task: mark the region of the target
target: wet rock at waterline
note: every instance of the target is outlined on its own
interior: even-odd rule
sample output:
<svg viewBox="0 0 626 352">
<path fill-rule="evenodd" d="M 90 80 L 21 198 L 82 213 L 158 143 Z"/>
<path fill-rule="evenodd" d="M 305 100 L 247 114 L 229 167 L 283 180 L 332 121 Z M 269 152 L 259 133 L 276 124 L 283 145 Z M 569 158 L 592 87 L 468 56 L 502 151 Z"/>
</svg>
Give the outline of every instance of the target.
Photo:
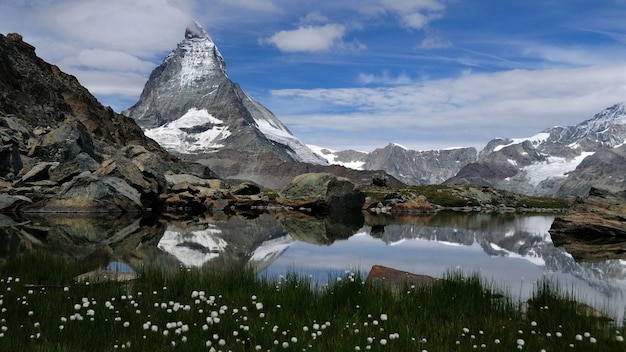
<svg viewBox="0 0 626 352">
<path fill-rule="evenodd" d="M 549 231 L 555 246 L 563 246 L 576 260 L 592 262 L 609 259 L 626 259 L 626 191 L 614 193 L 592 187 L 587 197 L 579 197 L 566 214 L 556 218 Z"/>
<path fill-rule="evenodd" d="M 426 275 L 421 275 L 407 272 L 380 265 L 373 265 L 367 277 L 366 281 L 367 283 L 379 285 L 390 288 L 396 291 L 404 287 L 404 285 L 428 285 L 439 279 Z"/>
<path fill-rule="evenodd" d="M 297 176 L 286 186 L 280 192 L 276 202 L 284 206 L 291 207 L 295 209 L 310 209 L 314 211 L 327 212 L 331 213 L 346 210 L 350 210 L 361 209 L 365 201 L 365 195 L 360 191 L 356 190 L 355 185 L 348 178 L 338 177 L 329 173 L 310 173 Z"/>
</svg>

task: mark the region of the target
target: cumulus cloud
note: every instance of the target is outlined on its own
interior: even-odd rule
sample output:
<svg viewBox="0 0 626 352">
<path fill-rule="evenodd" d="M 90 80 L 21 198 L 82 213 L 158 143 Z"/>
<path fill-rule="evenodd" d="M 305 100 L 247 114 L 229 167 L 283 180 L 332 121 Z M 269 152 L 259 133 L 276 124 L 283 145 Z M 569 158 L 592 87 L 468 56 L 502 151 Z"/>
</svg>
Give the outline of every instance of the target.
<svg viewBox="0 0 626 352">
<path fill-rule="evenodd" d="M 115 71 L 119 72 L 126 71 L 145 73 L 149 73 L 154 68 L 154 64 L 150 61 L 142 60 L 135 56 L 123 52 L 117 51 L 97 49 L 85 49 L 79 51 L 76 55 L 70 56 L 59 61 L 58 64 L 61 68 L 70 67 L 88 68 L 100 71 Z"/>
<path fill-rule="evenodd" d="M 297 29 L 293 30 L 284 30 L 276 33 L 270 37 L 259 40 L 261 43 L 274 45 L 280 50 L 286 52 L 310 52 L 327 51 L 333 48 L 344 46 L 343 38 L 346 31 L 346 27 L 340 24 L 331 23 L 319 26 L 301 26 Z"/>
<path fill-rule="evenodd" d="M 428 137 L 421 135 L 426 131 L 433 134 L 430 138 L 442 147 L 446 146 L 471 145 L 483 147 L 493 137 L 527 137 L 554 125 L 573 125 L 591 117 L 602 109 L 621 101 L 626 97 L 626 63 L 607 66 L 574 69 L 530 70 L 517 70 L 488 74 L 475 74 L 458 78 L 427 81 L 417 84 L 394 87 L 329 89 L 295 89 L 273 91 L 273 108 L 294 133 L 320 127 L 329 131 L 341 131 L 348 136 L 353 135 L 353 142 L 358 144 L 359 135 L 369 135 L 374 131 L 384 128 L 392 135 L 403 140 L 387 140 L 419 148 L 419 143 L 428 143 Z M 355 108 L 352 114 L 341 113 L 347 107 Z"/>
<path fill-rule="evenodd" d="M 108 72 L 83 70 L 85 71 L 77 71 L 77 76 L 81 84 L 89 88 L 90 92 L 95 95 L 113 95 L 123 97 L 137 97 L 141 92 L 146 81 L 146 79 L 143 75 L 135 74 Z M 119 108 L 127 108 L 127 106 L 116 107 Z"/>
<path fill-rule="evenodd" d="M 191 13 L 189 1 L 174 2 L 166 0 L 139 0 L 135 1 L 113 0 L 106 1 L 92 0 L 68 0 L 41 9 L 39 16 L 40 22 L 67 40 L 77 41 L 79 45 L 87 45 L 103 49 L 123 51 L 133 55 L 151 55 L 156 50 L 165 50 L 171 48 L 182 36 L 181 31 L 191 19 Z"/>
</svg>

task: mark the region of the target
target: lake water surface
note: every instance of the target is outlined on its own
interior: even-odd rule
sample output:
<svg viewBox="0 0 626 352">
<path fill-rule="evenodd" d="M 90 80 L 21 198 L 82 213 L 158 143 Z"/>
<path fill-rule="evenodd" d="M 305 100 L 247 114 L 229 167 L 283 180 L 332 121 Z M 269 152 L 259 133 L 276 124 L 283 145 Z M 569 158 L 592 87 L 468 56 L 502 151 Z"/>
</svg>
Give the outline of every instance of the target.
<svg viewBox="0 0 626 352">
<path fill-rule="evenodd" d="M 554 217 L 547 215 L 464 213 L 443 212 L 434 216 L 420 217 L 401 217 L 375 216 L 365 213 L 323 218 L 316 218 L 297 213 L 264 213 L 245 216 L 220 213 L 191 218 L 145 217 L 141 218 L 119 217 L 38 216 L 16 218 L 0 215 L 0 258 L 35 249 L 46 250 L 87 264 L 95 269 L 109 266 L 118 270 L 131 270 L 147 263 L 168 266 L 203 267 L 209 270 L 252 265 L 263 275 L 274 277 L 294 272 L 312 277 L 322 283 L 337 276 L 343 276 L 345 271 L 361 271 L 365 277 L 372 265 L 379 264 L 414 273 L 442 277 L 450 270 L 460 270 L 468 274 L 478 272 L 483 278 L 522 300 L 528 299 L 537 281 L 548 278 L 576 294 L 579 299 L 611 313 L 622 320 L 626 304 L 626 261 L 617 259 L 592 263 L 577 262 L 565 249 L 554 247 L 548 232 Z"/>
</svg>

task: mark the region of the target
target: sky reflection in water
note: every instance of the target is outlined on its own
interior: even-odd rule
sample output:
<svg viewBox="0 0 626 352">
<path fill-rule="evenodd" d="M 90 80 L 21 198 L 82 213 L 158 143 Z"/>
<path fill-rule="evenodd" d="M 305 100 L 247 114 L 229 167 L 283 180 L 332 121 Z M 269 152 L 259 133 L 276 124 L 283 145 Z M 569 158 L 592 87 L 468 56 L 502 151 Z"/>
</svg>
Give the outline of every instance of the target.
<svg viewBox="0 0 626 352">
<path fill-rule="evenodd" d="M 349 239 L 335 242 L 328 246 L 322 246 L 301 242 L 295 242 L 265 270 L 265 274 L 276 276 L 292 271 L 305 275 L 312 275 L 322 283 L 331 275 L 340 275 L 346 270 L 360 270 L 366 276 L 372 265 L 379 264 L 414 273 L 442 277 L 450 270 L 460 270 L 466 274 L 477 272 L 485 279 L 494 283 L 499 288 L 508 289 L 511 295 L 527 299 L 531 294 L 536 283 L 544 278 L 557 282 L 564 288 L 572 289 L 580 299 L 598 307 L 608 304 L 610 310 L 621 318 L 624 313 L 626 298 L 626 261 L 615 260 L 602 263 L 578 263 L 562 248 L 554 248 L 548 232 L 554 217 L 550 216 L 517 216 L 510 221 L 500 222 L 496 221 L 483 228 L 437 227 L 393 224 L 385 226 L 382 238 L 371 237 L 372 227 L 365 226 Z"/>
</svg>

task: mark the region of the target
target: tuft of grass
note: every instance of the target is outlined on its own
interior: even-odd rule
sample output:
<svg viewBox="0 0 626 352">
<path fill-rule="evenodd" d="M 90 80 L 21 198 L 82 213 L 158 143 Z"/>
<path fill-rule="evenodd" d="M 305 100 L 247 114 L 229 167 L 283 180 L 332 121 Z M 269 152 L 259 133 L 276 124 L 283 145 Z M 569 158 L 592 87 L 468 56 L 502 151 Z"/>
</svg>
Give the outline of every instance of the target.
<svg viewBox="0 0 626 352">
<path fill-rule="evenodd" d="M 229 269 L 222 271 L 151 266 L 140 269 L 136 280 L 130 283 L 74 284 L 67 279 L 78 270 L 73 263 L 48 257 L 25 255 L 9 259 L 0 265 L 0 350 L 57 351 L 114 351 L 118 350 L 145 351 L 408 351 L 465 351 L 540 350 L 623 351 L 626 346 L 621 337 L 626 331 L 605 321 L 582 315 L 575 300 L 548 281 L 538 284 L 533 297 L 523 312 L 509 296 L 474 274 L 451 272 L 431 285 L 413 286 L 406 284 L 400 291 L 391 291 L 382 286 L 368 283 L 359 272 L 346 271 L 345 275 L 331 276 L 326 284 L 319 284 L 294 272 L 276 278 L 258 275 L 250 269 Z M 35 287 L 32 280 L 47 284 Z"/>
</svg>

